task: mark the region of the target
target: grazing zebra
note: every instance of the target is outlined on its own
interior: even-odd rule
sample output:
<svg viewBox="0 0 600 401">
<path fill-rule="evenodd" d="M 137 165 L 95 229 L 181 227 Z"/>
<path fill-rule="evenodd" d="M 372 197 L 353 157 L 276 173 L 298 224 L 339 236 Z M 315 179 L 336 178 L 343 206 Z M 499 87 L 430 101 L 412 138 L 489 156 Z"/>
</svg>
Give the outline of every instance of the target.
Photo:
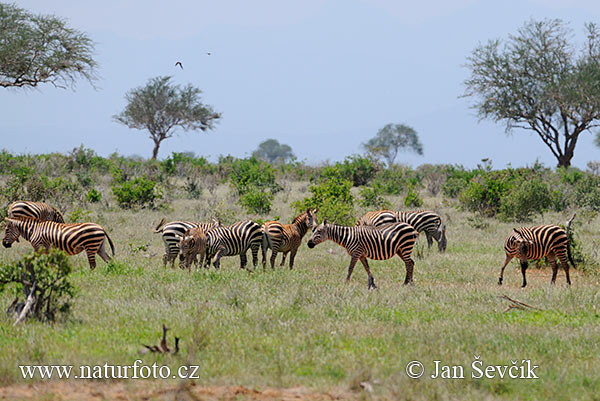
<svg viewBox="0 0 600 401">
<path fill-rule="evenodd" d="M 5 248 L 11 247 L 13 242 L 19 242 L 19 235 L 28 240 L 36 251 L 42 247 L 46 248 L 55 247 L 73 256 L 85 250 L 91 270 L 96 267 L 95 254 L 99 255 L 105 262 L 109 262 L 110 258 L 105 249 L 105 241 L 109 242 L 114 257 L 114 245 L 108 234 L 100 225 L 93 223 L 84 223 L 68 224 L 49 221 L 41 221 L 34 218 L 27 217 L 23 218 L 5 218 L 7 223 L 2 243 Z"/>
<path fill-rule="evenodd" d="M 220 223 L 214 219 L 213 222 L 206 222 L 174 221 L 167 223 L 164 217 L 153 230 L 156 233 L 161 233 L 163 242 L 165 246 L 165 253 L 163 256 L 163 263 L 165 267 L 169 261 L 171 263 L 171 267 L 174 267 L 174 263 L 180 251 L 179 246 L 180 239 L 181 239 L 186 231 L 191 228 L 201 228 L 206 233 L 211 229 L 219 225 Z"/>
<path fill-rule="evenodd" d="M 8 218 L 29 217 L 36 218 L 40 220 L 49 221 L 53 221 L 59 223 L 66 223 L 62 214 L 57 208 L 42 202 L 37 202 L 23 201 L 19 200 L 12 203 L 8 209 Z"/>
<path fill-rule="evenodd" d="M 265 254 L 268 248 L 272 249 L 270 261 L 271 267 L 274 268 L 276 257 L 278 252 L 283 252 L 283 257 L 280 266 L 284 266 L 287 254 L 290 253 L 289 268 L 293 269 L 294 260 L 299 247 L 300 247 L 302 240 L 308 229 L 312 227 L 318 208 L 313 210 L 309 209 L 296 217 L 291 224 L 283 224 L 277 221 L 270 221 L 266 222 L 262 225 L 263 235 L 263 247 Z"/>
<path fill-rule="evenodd" d="M 362 226 L 348 227 L 330 224 L 324 219 L 323 223 L 313 229 L 313 236 L 308 242 L 308 247 L 312 248 L 316 245 L 328 239 L 337 243 L 345 248 L 351 257 L 350 264 L 348 270 L 347 281 L 351 279 L 352 272 L 357 261 L 361 261 L 368 275 L 368 289 L 376 288 L 373 277 L 370 271 L 367 259 L 380 260 L 385 260 L 397 255 L 404 261 L 406 269 L 405 285 L 412 282 L 414 262 L 411 258 L 411 252 L 419 234 L 412 226 L 406 223 L 392 223 L 380 228 L 369 226 Z"/>
<path fill-rule="evenodd" d="M 404 211 L 380 210 L 367 213 L 358 219 L 355 225 L 368 225 L 380 227 L 386 224 L 397 222 L 402 222 L 407 223 L 414 227 L 419 232 L 425 231 L 428 244 L 428 248 L 431 248 L 434 239 L 438 242 L 438 251 L 444 252 L 447 246 L 446 231 L 445 225 L 441 223 L 441 217 L 436 213 L 432 211 L 421 210 L 417 211 Z"/>
<path fill-rule="evenodd" d="M 181 238 L 179 246 L 180 250 L 180 262 L 183 267 L 187 267 L 190 272 L 191 270 L 191 265 L 193 261 L 197 266 L 202 266 L 206 254 L 207 240 L 207 236 L 201 228 L 192 228 L 187 230 Z M 201 256 L 198 262 L 197 256 Z"/>
<path fill-rule="evenodd" d="M 506 239 L 504 247 L 506 255 L 506 258 L 499 277 L 498 284 L 502 286 L 504 270 L 508 263 L 515 257 L 520 260 L 521 268 L 523 279 L 522 287 L 526 287 L 526 270 L 528 266 L 528 260 L 537 260 L 543 257 L 547 257 L 553 271 L 551 283 L 554 284 L 557 276 L 558 268 L 556 260 L 558 258 L 565 272 L 568 285 L 571 284 L 569 273 L 569 266 L 567 257 L 575 269 L 575 265 L 572 258 L 569 245 L 568 232 L 559 226 L 555 225 L 544 225 L 540 226 L 515 228 L 513 233 Z"/>
<path fill-rule="evenodd" d="M 214 268 L 220 268 L 220 258 L 224 256 L 229 256 L 240 255 L 240 268 L 244 269 L 247 262 L 247 258 L 246 253 L 249 247 L 251 249 L 254 267 L 256 268 L 258 263 L 258 252 L 262 245 L 262 240 L 263 236 L 261 226 L 253 221 L 248 220 L 239 222 L 229 226 L 218 225 L 206 233 L 208 238 L 207 255 L 213 256 L 212 260 Z M 264 247 L 262 252 L 263 258 L 262 262 L 264 268 L 265 260 L 265 251 Z"/>
</svg>

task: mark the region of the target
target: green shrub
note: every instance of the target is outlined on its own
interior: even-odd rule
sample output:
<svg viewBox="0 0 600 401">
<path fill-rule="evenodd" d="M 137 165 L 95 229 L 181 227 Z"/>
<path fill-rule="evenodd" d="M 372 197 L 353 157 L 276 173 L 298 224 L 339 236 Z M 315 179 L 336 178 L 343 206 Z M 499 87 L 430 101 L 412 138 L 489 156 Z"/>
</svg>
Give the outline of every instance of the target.
<svg viewBox="0 0 600 401">
<path fill-rule="evenodd" d="M 533 179 L 522 179 L 515 183 L 513 188 L 509 191 L 505 192 L 501 199 L 498 217 L 502 220 L 509 221 L 531 221 L 533 216 L 540 214 L 541 215 L 551 207 L 553 202 L 552 194 L 548 187 L 549 186 L 538 177 Z"/>
<path fill-rule="evenodd" d="M 352 155 L 347 157 L 341 165 L 340 163 L 340 169 L 343 177 L 348 180 L 353 182 L 353 186 L 360 186 L 367 185 L 375 176 L 379 168 L 376 162 L 369 158 L 363 157 L 359 155 Z"/>
<path fill-rule="evenodd" d="M 492 217 L 496 215 L 500 209 L 501 199 L 504 195 L 511 187 L 512 181 L 506 173 L 502 171 L 492 172 L 482 176 L 475 177 L 460 195 L 459 200 L 462 206 L 466 209 L 475 212 L 479 212 L 482 216 Z"/>
<path fill-rule="evenodd" d="M 257 190 L 252 190 L 246 193 L 240 197 L 240 203 L 248 213 L 261 214 L 266 214 L 270 212 L 271 208 L 271 203 L 273 199 L 273 194 L 266 190 L 261 191 L 256 189 Z"/>
<path fill-rule="evenodd" d="M 156 201 L 161 199 L 162 195 L 154 182 L 144 177 L 137 177 L 132 180 L 122 183 L 113 184 L 112 191 L 121 208 L 146 207 L 154 208 Z"/>
<path fill-rule="evenodd" d="M 101 201 L 102 196 L 101 192 L 100 192 L 94 188 L 92 188 L 86 195 L 86 200 L 91 203 L 96 203 Z"/>
<path fill-rule="evenodd" d="M 408 190 L 408 191 L 404 200 L 404 205 L 407 207 L 420 207 L 424 204 L 418 193 L 415 189 L 414 186 L 411 185 Z"/>
<path fill-rule="evenodd" d="M 364 207 L 373 207 L 381 209 L 387 209 L 391 208 L 391 203 L 381 196 L 378 191 L 373 188 L 369 187 L 363 187 L 359 189 L 359 194 L 361 198 L 359 201 L 359 204 Z"/>
<path fill-rule="evenodd" d="M 308 208 L 319 208 L 319 219 L 325 218 L 338 224 L 346 225 L 350 225 L 354 223 L 353 208 L 354 199 L 350 191 L 353 183 L 338 176 L 333 176 L 310 186 L 309 191 L 312 195 L 302 200 L 292 203 L 291 206 L 298 214 L 304 211 Z"/>
<path fill-rule="evenodd" d="M 580 179 L 574 187 L 574 192 L 573 196 L 575 205 L 582 208 L 590 209 L 596 211 L 600 211 L 600 177 L 589 174 L 587 174 L 582 178 Z"/>
<path fill-rule="evenodd" d="M 76 291 L 74 286 L 69 281 L 69 275 L 72 269 L 67 255 L 62 251 L 52 248 L 48 253 L 38 252 L 25 256 L 19 262 L 5 265 L 0 268 L 0 294 L 8 288 L 13 288 L 15 299 L 8 311 L 19 315 L 28 296 L 32 293 L 33 303 L 28 316 L 32 316 L 41 321 L 54 321 L 58 314 L 65 314 L 69 312 L 70 302 Z M 21 295 L 24 295 L 23 301 L 19 300 Z"/>
</svg>

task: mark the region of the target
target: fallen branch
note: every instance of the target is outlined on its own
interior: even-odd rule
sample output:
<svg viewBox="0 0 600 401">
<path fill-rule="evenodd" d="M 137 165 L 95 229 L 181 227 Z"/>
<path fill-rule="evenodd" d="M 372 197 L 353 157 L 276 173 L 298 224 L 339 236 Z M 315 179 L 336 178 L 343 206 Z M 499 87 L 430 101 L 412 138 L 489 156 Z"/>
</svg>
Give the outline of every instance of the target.
<svg viewBox="0 0 600 401">
<path fill-rule="evenodd" d="M 541 310 L 541 309 L 522 302 L 511 298 L 506 295 L 503 295 L 498 298 L 504 299 L 510 302 L 510 304 L 504 312 L 508 312 L 512 309 L 529 310 Z"/>
<path fill-rule="evenodd" d="M 145 348 L 141 351 L 145 353 L 149 351 L 153 353 L 170 353 L 174 355 L 178 354 L 179 350 L 179 344 L 180 338 L 175 336 L 175 347 L 172 352 L 167 343 L 166 336 L 168 330 L 171 330 L 163 324 L 162 327 L 163 332 L 160 344 L 159 346 L 142 344 L 142 346 Z"/>
</svg>

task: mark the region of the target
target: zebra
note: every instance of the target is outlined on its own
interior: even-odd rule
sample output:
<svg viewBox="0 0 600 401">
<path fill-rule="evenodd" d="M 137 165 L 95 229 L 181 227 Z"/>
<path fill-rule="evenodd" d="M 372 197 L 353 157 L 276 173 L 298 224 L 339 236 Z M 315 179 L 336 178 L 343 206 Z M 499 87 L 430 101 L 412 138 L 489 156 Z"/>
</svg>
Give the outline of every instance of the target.
<svg viewBox="0 0 600 401">
<path fill-rule="evenodd" d="M 447 248 L 446 229 L 445 224 L 442 224 L 440 215 L 432 211 L 423 210 L 413 211 L 403 211 L 381 210 L 377 211 L 368 212 L 358 219 L 355 225 L 371 225 L 376 227 L 380 227 L 386 224 L 401 222 L 407 223 L 414 227 L 419 232 L 425 231 L 428 244 L 429 250 L 433 243 L 434 238 L 438 244 L 438 250 L 443 253 Z"/>
<path fill-rule="evenodd" d="M 505 240 L 504 249 L 506 254 L 506 258 L 501 270 L 498 285 L 502 285 L 504 270 L 508 263 L 514 258 L 519 258 L 520 262 L 523 279 L 522 287 L 526 287 L 527 283 L 526 278 L 526 270 L 528 266 L 528 260 L 537 260 L 546 256 L 553 270 L 551 284 L 555 283 L 558 270 L 558 266 L 556 260 L 558 258 L 565 272 L 568 285 L 571 285 L 569 273 L 569 265 L 567 258 L 575 269 L 575 265 L 571 255 L 568 236 L 568 232 L 559 226 L 555 225 L 542 225 L 539 226 L 514 228 L 512 234 Z"/>
<path fill-rule="evenodd" d="M 46 221 L 53 221 L 59 223 L 65 223 L 63 215 L 57 208 L 42 202 L 35 202 L 18 200 L 10 204 L 8 208 L 8 218 L 26 217 L 30 217 Z"/>
<path fill-rule="evenodd" d="M 180 251 L 179 244 L 180 240 L 188 229 L 193 228 L 201 228 L 206 233 L 211 229 L 221 224 L 216 220 L 210 222 L 195 222 L 179 220 L 166 223 L 166 219 L 164 217 L 153 230 L 156 233 L 161 233 L 163 242 L 165 246 L 165 253 L 163 256 L 163 264 L 165 267 L 169 261 L 174 268 L 174 263 Z"/>
<path fill-rule="evenodd" d="M 309 208 L 306 211 L 295 217 L 291 224 L 283 224 L 277 221 L 270 221 L 266 222 L 262 225 L 263 235 L 263 247 L 265 254 L 268 248 L 273 249 L 270 260 L 271 268 L 273 269 L 278 251 L 282 252 L 283 256 L 280 266 L 284 266 L 287 254 L 290 253 L 289 268 L 293 270 L 294 260 L 297 252 L 301 244 L 302 240 L 308 229 L 312 227 L 318 208 L 313 210 Z"/>
<path fill-rule="evenodd" d="M 220 259 L 224 256 L 229 256 L 240 255 L 240 268 L 244 269 L 247 262 L 247 258 L 246 253 L 249 247 L 251 249 L 254 268 L 258 263 L 258 252 L 262 245 L 263 232 L 260 225 L 250 220 L 235 223 L 229 226 L 218 225 L 207 232 L 207 248 L 206 253 L 208 258 L 212 257 L 213 266 L 218 269 L 220 266 Z M 264 269 L 265 261 L 265 250 L 263 247 L 262 254 L 262 263 Z"/>
<path fill-rule="evenodd" d="M 325 218 L 322 224 L 313 229 L 313 234 L 308 243 L 308 248 L 313 248 L 318 244 L 329 239 L 344 247 L 351 257 L 346 282 L 350 280 L 356 261 L 361 261 L 368 275 L 368 289 L 377 288 L 370 271 L 367 259 L 380 260 L 385 260 L 397 255 L 404 261 L 406 269 L 405 285 L 413 283 L 413 274 L 414 262 L 411 258 L 411 252 L 419 234 L 412 226 L 406 223 L 392 223 L 380 228 L 369 226 L 359 226 L 349 227 L 329 224 Z"/>
<path fill-rule="evenodd" d="M 106 239 L 110 245 L 114 258 L 114 245 L 108 234 L 100 225 L 93 223 L 82 223 L 68 224 L 49 221 L 42 221 L 29 217 L 5 218 L 7 223 L 2 243 L 4 247 L 10 248 L 13 242 L 19 242 L 19 235 L 30 242 L 35 251 L 43 247 L 47 250 L 51 247 L 55 247 L 71 255 L 75 255 L 85 250 L 90 268 L 94 269 L 96 265 L 95 257 L 97 253 L 107 264 L 111 259 L 107 253 L 105 247 Z"/>
<path fill-rule="evenodd" d="M 207 237 L 203 230 L 200 228 L 192 228 L 187 230 L 181 238 L 179 246 L 180 250 L 179 259 L 180 257 L 180 266 L 187 267 L 189 272 L 191 270 L 191 265 L 193 261 L 197 266 L 202 266 L 206 255 Z M 199 262 L 197 256 L 201 256 Z"/>
</svg>

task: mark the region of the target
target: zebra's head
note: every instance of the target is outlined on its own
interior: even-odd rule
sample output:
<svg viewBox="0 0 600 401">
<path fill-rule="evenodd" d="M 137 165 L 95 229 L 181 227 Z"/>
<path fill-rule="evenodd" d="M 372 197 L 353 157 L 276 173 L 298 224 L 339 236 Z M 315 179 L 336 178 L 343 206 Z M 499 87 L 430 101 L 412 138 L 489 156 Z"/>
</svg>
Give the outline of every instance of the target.
<svg viewBox="0 0 600 401">
<path fill-rule="evenodd" d="M 312 249 L 313 248 L 320 243 L 328 239 L 328 230 L 327 219 L 325 218 L 322 223 L 315 227 L 313 227 L 313 232 L 312 236 L 308 242 L 308 247 Z"/>
<path fill-rule="evenodd" d="M 526 238 L 523 234 L 520 229 L 515 228 L 513 229 L 514 233 L 513 235 L 514 239 L 514 246 L 518 251 L 520 255 L 526 256 L 529 252 L 533 243 L 532 241 Z"/>
<path fill-rule="evenodd" d="M 2 243 L 5 248 L 10 248 L 13 242 L 19 242 L 20 231 L 16 225 L 14 220 L 9 218 L 5 218 L 6 224 L 4 236 Z"/>
<path fill-rule="evenodd" d="M 318 212 L 318 208 L 313 209 L 309 208 L 307 208 L 305 216 L 305 222 L 309 228 L 313 229 L 318 223 L 316 217 L 316 213 Z"/>
</svg>

